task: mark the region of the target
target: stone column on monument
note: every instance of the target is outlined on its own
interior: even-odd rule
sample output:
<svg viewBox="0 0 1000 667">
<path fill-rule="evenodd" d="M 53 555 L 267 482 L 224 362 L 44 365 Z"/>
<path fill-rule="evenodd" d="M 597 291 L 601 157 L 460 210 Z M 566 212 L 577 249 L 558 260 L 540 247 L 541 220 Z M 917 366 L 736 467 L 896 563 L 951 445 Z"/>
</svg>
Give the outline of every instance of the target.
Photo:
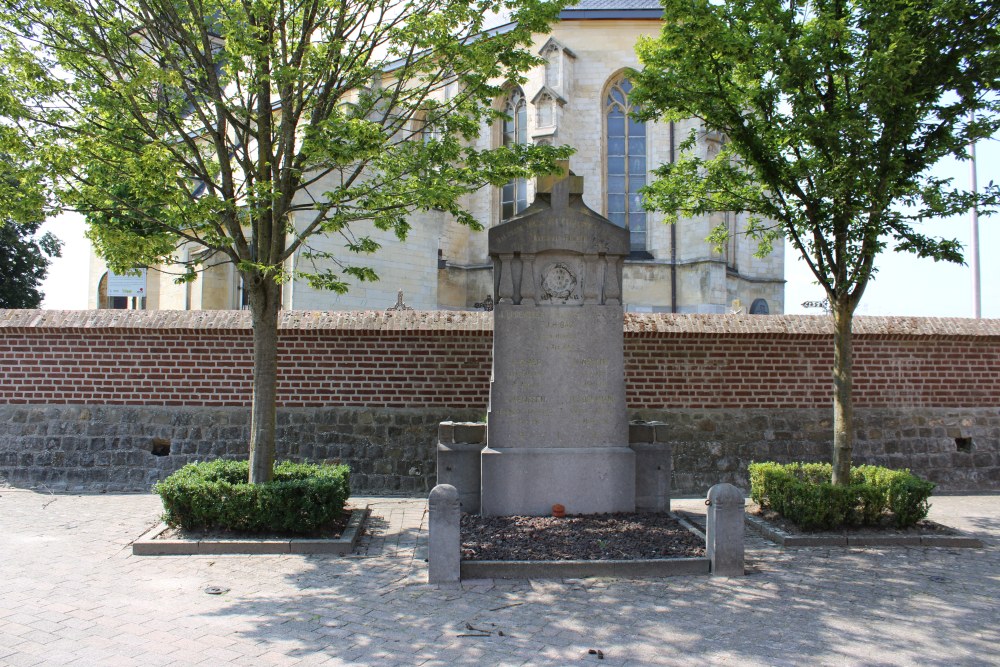
<svg viewBox="0 0 1000 667">
<path fill-rule="evenodd" d="M 553 504 L 563 504 L 570 515 L 635 510 L 635 454 L 628 446 L 628 425 L 625 402 L 621 284 L 622 261 L 629 251 L 629 233 L 585 206 L 582 199 L 582 177 L 572 176 L 540 180 L 536 201 L 518 217 L 489 231 L 489 251 L 498 275 L 494 327 L 494 352 L 489 414 L 489 446 L 482 452 L 482 511 L 484 515 L 549 514 Z"/>
</svg>

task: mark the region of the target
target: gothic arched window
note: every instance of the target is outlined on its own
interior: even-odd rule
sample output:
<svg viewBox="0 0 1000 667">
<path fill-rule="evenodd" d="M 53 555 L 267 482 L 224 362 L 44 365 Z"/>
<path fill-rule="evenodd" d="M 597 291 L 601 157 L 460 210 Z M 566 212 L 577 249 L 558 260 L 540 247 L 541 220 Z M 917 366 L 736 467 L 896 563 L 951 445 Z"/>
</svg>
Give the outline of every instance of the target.
<svg viewBox="0 0 1000 667">
<path fill-rule="evenodd" d="M 527 104 L 521 88 L 514 87 L 509 93 L 504 109 L 507 119 L 503 121 L 503 146 L 520 145 L 527 145 Z M 527 207 L 527 179 L 519 178 L 511 181 L 503 186 L 501 192 L 501 209 L 500 222 L 506 221 Z"/>
<path fill-rule="evenodd" d="M 634 120 L 630 114 L 637 108 L 630 103 L 629 96 L 632 86 L 626 78 L 620 77 L 608 86 L 604 105 L 606 150 L 605 173 L 607 218 L 616 224 L 629 229 L 631 250 L 646 251 L 646 213 L 642 207 L 642 197 L 638 192 L 646 183 L 646 122 Z"/>
</svg>

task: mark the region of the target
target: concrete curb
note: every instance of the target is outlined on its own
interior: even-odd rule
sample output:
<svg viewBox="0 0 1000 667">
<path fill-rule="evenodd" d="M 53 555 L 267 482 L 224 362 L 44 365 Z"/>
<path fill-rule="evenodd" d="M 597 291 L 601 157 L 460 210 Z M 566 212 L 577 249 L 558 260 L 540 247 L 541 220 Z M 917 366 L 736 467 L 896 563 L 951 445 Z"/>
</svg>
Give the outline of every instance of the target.
<svg viewBox="0 0 1000 667">
<path fill-rule="evenodd" d="M 133 543 L 133 555 L 147 556 L 157 555 L 248 554 L 264 555 L 269 554 L 311 554 L 348 555 L 353 551 L 361 535 L 361 530 L 369 513 L 369 506 L 353 510 L 347 525 L 341 536 L 335 539 L 322 539 L 300 538 L 278 539 L 190 540 L 178 540 L 156 539 L 167 528 L 166 524 L 161 523 L 143 535 Z"/>
<path fill-rule="evenodd" d="M 983 542 L 977 538 L 962 534 L 950 535 L 918 535 L 908 536 L 898 535 L 876 536 L 860 536 L 854 537 L 842 535 L 792 535 L 753 515 L 745 514 L 746 524 L 767 539 L 782 547 L 873 547 L 894 546 L 917 547 L 924 546 L 962 548 L 983 548 Z"/>
<path fill-rule="evenodd" d="M 633 578 L 693 575 L 706 575 L 710 573 L 710 560 L 706 557 L 652 560 L 558 561 L 461 561 L 461 579 L 542 579 L 596 577 Z"/>
</svg>

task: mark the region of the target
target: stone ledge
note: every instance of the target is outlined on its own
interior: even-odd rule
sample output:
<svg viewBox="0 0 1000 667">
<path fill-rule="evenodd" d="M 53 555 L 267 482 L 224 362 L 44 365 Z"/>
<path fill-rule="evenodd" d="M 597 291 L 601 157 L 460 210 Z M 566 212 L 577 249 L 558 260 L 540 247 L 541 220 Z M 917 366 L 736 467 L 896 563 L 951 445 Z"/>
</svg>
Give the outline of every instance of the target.
<svg viewBox="0 0 1000 667">
<path fill-rule="evenodd" d="M 288 539 L 179 540 L 157 539 L 160 534 L 168 528 L 165 523 L 160 523 L 133 543 L 133 555 L 149 556 L 155 555 L 252 554 L 258 555 L 271 554 L 309 554 L 348 555 L 353 551 L 361 535 L 361 529 L 369 513 L 369 508 L 353 510 L 347 526 L 340 537 L 335 539 L 294 538 Z"/>
<path fill-rule="evenodd" d="M 461 561 L 461 579 L 539 579 L 597 577 L 634 578 L 697 575 L 710 574 L 710 562 L 707 557 L 647 560 L 565 561 Z"/>
<path fill-rule="evenodd" d="M 745 514 L 746 524 L 767 539 L 782 547 L 921 547 L 983 548 L 983 542 L 977 538 L 965 535 L 888 535 L 884 536 L 870 535 L 863 536 L 811 535 L 792 535 L 753 515 Z"/>
<path fill-rule="evenodd" d="M 77 311 L 0 309 L 0 333 L 87 331 L 169 331 L 173 333 L 225 332 L 249 335 L 252 329 L 249 311 L 177 311 L 83 310 Z M 824 316 L 796 315 L 749 315 L 624 313 L 624 331 L 626 338 L 705 337 L 829 338 L 833 335 L 832 317 Z M 493 313 L 474 311 L 306 311 L 290 310 L 279 313 L 279 329 L 283 334 L 346 331 L 373 333 L 413 333 L 425 335 L 454 335 L 460 333 L 491 335 L 493 328 Z M 854 321 L 854 336 L 913 340 L 927 338 L 975 340 L 989 339 L 1000 340 L 1000 319 L 939 318 L 888 316 L 857 316 Z"/>
</svg>

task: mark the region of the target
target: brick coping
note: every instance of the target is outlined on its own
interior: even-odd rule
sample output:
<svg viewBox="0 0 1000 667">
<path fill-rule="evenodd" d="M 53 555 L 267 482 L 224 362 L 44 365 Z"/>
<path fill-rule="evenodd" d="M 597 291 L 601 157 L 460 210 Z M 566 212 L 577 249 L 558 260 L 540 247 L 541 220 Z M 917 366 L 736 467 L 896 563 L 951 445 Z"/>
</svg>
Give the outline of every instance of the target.
<svg viewBox="0 0 1000 667">
<path fill-rule="evenodd" d="M 251 331 L 250 313 L 246 311 L 140 311 L 106 310 L 63 311 L 51 310 L 0 310 L 0 333 L 32 333 L 78 331 L 154 331 L 231 333 L 246 334 Z M 427 335 L 490 334 L 493 328 L 493 313 L 474 311 L 293 311 L 280 313 L 279 330 L 283 333 L 320 333 L 334 331 Z M 712 336 L 745 337 L 829 338 L 833 332 L 833 321 L 828 315 L 718 315 L 708 314 L 626 313 L 624 319 L 626 337 L 689 337 Z M 940 318 L 897 316 L 857 316 L 854 323 L 854 336 L 894 338 L 1000 339 L 1000 319 Z"/>
</svg>

